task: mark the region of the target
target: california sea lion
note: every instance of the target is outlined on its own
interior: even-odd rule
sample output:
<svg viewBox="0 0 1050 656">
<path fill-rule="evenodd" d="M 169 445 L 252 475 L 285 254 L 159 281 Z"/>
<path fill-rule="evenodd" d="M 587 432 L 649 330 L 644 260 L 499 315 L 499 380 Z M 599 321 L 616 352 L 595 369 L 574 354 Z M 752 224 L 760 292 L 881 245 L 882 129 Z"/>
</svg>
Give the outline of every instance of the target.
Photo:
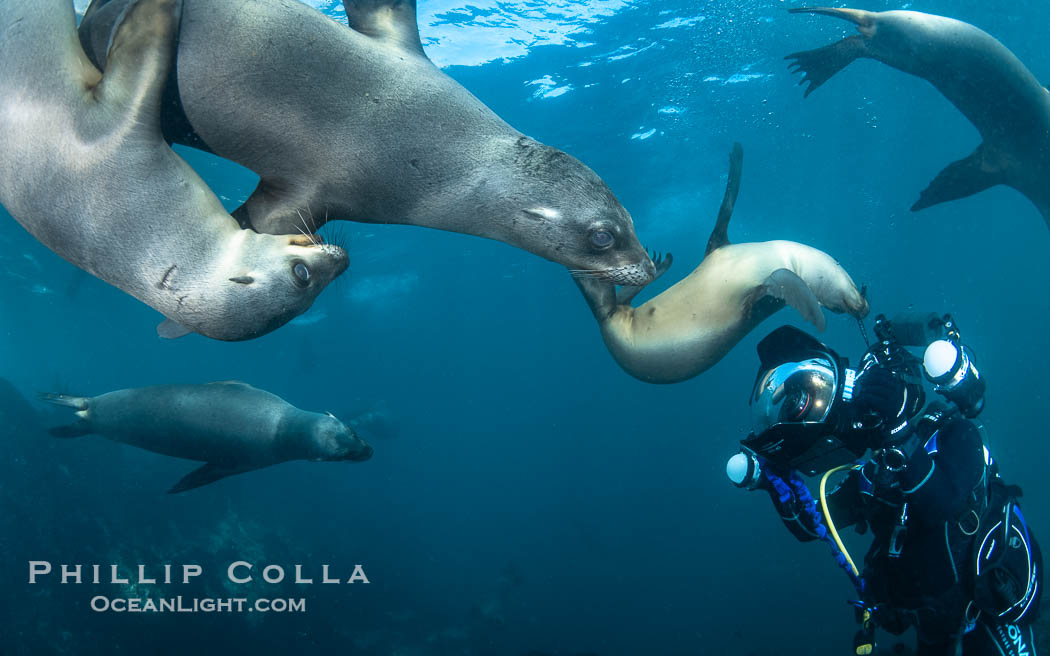
<svg viewBox="0 0 1050 656">
<path fill-rule="evenodd" d="M 911 209 L 917 211 L 943 202 L 963 198 L 1000 184 L 1015 188 L 1031 200 L 1050 224 L 1050 93 L 1009 49 L 985 32 L 969 24 L 949 18 L 911 11 L 872 12 L 854 9 L 793 8 L 790 13 L 816 13 L 840 18 L 855 23 L 860 33 L 819 49 L 790 54 L 793 69 L 805 74 L 801 83 L 808 83 L 807 96 L 856 58 L 868 57 L 931 82 L 978 129 L 984 141 L 972 155 L 949 165 L 934 179 Z"/>
<path fill-rule="evenodd" d="M 186 0 L 179 37 L 177 64 L 167 91 L 163 122 L 167 139 L 211 151 L 243 165 L 262 176 L 258 188 L 234 215 L 261 233 L 287 234 L 313 230 L 331 219 L 419 225 L 500 240 L 580 271 L 593 272 L 620 284 L 643 284 L 652 278 L 654 267 L 636 237 L 631 217 L 595 172 L 571 156 L 520 134 L 427 59 L 420 44 L 414 0 L 361 0 L 345 3 L 350 28 L 295 0 Z M 93 0 L 79 29 L 87 53 L 99 64 L 117 16 L 131 0 Z"/>
<path fill-rule="evenodd" d="M 675 383 L 691 378 L 710 368 L 759 323 L 789 303 L 821 331 L 826 326 L 820 306 L 835 312 L 847 312 L 858 317 L 866 316 L 869 305 L 846 271 L 824 252 L 790 241 L 729 244 L 726 231 L 739 188 L 743 149 L 736 143 L 732 152 L 730 174 L 722 206 L 702 263 L 687 277 L 636 309 L 629 304 L 641 288 L 625 289 L 618 296 L 614 285 L 602 281 L 576 279 L 599 324 L 606 346 L 621 367 L 631 375 L 650 383 Z M 658 276 L 667 270 L 671 259 L 657 258 Z"/>
<path fill-rule="evenodd" d="M 182 478 L 169 492 L 176 493 L 209 484 L 222 478 L 293 460 L 328 461 L 362 461 L 371 458 L 372 448 L 334 416 L 300 410 L 275 395 L 236 380 L 200 385 L 164 385 L 116 391 L 92 398 L 50 394 L 41 395 L 43 400 L 75 409 L 78 419 L 74 424 L 50 429 L 53 436 L 70 438 L 91 434 L 165 455 L 208 463 Z"/>
<path fill-rule="evenodd" d="M 149 304 L 175 323 L 161 324 L 165 337 L 193 331 L 221 340 L 243 340 L 265 334 L 306 310 L 326 284 L 348 267 L 346 252 L 334 246 L 313 244 L 311 238 L 263 235 L 241 229 L 194 171 L 165 144 L 159 125 L 160 101 L 174 51 L 174 34 L 180 10 L 177 0 L 141 0 L 128 8 L 114 34 L 104 77 L 86 58 L 77 37 L 71 0 L 1 0 L 0 15 L 0 202 L 31 234 L 68 261 Z"/>
</svg>

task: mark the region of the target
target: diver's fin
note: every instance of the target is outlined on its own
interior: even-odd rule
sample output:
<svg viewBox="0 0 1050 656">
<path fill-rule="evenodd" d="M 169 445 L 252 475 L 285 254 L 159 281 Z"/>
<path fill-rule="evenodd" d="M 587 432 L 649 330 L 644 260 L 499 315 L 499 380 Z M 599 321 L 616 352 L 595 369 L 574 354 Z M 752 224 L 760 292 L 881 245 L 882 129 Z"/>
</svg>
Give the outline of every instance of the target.
<svg viewBox="0 0 1050 656">
<path fill-rule="evenodd" d="M 790 61 L 788 70 L 792 73 L 803 73 L 799 85 L 808 84 L 803 97 L 808 96 L 838 72 L 863 55 L 866 49 L 866 39 L 860 35 L 853 35 L 837 42 L 821 48 L 789 54 L 784 58 Z"/>
<path fill-rule="evenodd" d="M 138 129 L 154 132 L 158 138 L 162 138 L 160 119 L 163 94 L 176 49 L 176 36 L 181 14 L 182 0 L 138 0 L 126 8 L 116 23 L 106 54 L 105 72 L 94 93 L 100 102 L 119 112 L 124 122 L 133 121 Z"/>
<path fill-rule="evenodd" d="M 226 477 L 254 470 L 261 467 L 253 465 L 232 466 L 209 462 L 191 472 L 185 476 L 168 491 L 169 494 L 180 493 L 212 483 Z"/>
<path fill-rule="evenodd" d="M 730 157 L 730 166 L 726 188 L 715 226 L 710 236 L 705 252 L 705 256 L 717 249 L 730 244 L 727 233 L 729 223 L 739 191 L 742 169 L 742 160 L 743 156 L 742 147 L 738 142 L 734 142 Z"/>
<path fill-rule="evenodd" d="M 981 144 L 970 156 L 952 163 L 942 170 L 926 189 L 921 192 L 920 197 L 911 208 L 912 211 L 918 211 L 937 204 L 970 196 L 1002 183 L 1004 179 L 1002 170 L 988 160 L 985 145 Z"/>
<path fill-rule="evenodd" d="M 193 332 L 192 330 L 170 319 L 166 319 L 157 326 L 157 333 L 161 338 L 168 339 L 177 339 Z"/>
<path fill-rule="evenodd" d="M 406 51 L 426 57 L 420 39 L 418 30 L 416 0 L 344 0 L 343 4 L 349 26 L 356 31 L 379 40 L 391 43 Z"/>
<path fill-rule="evenodd" d="M 632 286 L 634 285 L 620 287 L 616 292 L 616 297 L 615 301 L 616 305 L 629 305 L 637 294 L 643 289 L 664 274 L 671 266 L 673 262 L 673 257 L 671 253 L 664 254 L 654 253 L 652 260 L 654 261 L 655 273 L 653 279 L 645 285 Z"/>
<path fill-rule="evenodd" d="M 823 331 L 827 325 L 819 301 L 814 293 L 806 283 L 800 277 L 790 270 L 781 268 L 772 273 L 759 288 L 762 295 L 782 301 L 799 311 L 803 318 L 814 325 L 819 331 Z M 756 303 L 752 311 L 764 309 Z M 771 309 L 776 312 L 777 307 Z"/>
</svg>

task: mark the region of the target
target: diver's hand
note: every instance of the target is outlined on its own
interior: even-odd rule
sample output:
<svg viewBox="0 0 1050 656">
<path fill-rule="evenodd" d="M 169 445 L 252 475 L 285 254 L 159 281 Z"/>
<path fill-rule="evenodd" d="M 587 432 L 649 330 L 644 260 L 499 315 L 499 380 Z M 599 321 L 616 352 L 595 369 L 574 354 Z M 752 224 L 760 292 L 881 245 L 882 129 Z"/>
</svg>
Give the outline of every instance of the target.
<svg viewBox="0 0 1050 656">
<path fill-rule="evenodd" d="M 863 372 L 856 380 L 853 404 L 859 418 L 863 419 L 865 415 L 876 418 L 880 422 L 875 427 L 879 428 L 884 441 L 897 442 L 907 437 L 911 433 L 908 421 L 909 410 L 914 403 L 914 399 L 910 398 L 908 386 L 902 379 L 885 367 L 875 366 Z"/>
</svg>

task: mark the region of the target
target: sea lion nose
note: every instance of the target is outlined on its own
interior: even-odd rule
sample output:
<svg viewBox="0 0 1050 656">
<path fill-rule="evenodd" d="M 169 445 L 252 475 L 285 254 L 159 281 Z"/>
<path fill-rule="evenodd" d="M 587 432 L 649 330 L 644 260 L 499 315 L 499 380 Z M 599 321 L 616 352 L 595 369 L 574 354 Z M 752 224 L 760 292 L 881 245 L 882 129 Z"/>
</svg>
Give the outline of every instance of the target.
<svg viewBox="0 0 1050 656">
<path fill-rule="evenodd" d="M 358 462 L 369 460 L 372 456 L 374 451 L 372 445 L 365 444 L 363 449 L 356 453 L 347 456 L 347 460 Z"/>
</svg>

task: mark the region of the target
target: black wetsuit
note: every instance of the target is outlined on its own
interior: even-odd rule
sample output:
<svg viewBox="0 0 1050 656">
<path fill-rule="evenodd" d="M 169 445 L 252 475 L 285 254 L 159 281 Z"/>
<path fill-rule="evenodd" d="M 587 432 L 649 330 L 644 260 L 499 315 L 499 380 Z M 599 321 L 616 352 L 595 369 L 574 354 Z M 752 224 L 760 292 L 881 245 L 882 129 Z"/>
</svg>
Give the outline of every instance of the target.
<svg viewBox="0 0 1050 656">
<path fill-rule="evenodd" d="M 978 518 L 988 506 L 989 480 L 999 481 L 974 423 L 958 417 L 946 420 L 927 443 L 913 451 L 903 472 L 879 474 L 877 465 L 870 461 L 853 471 L 827 498 L 828 507 L 837 528 L 854 525 L 860 530 L 870 526 L 874 539 L 864 561 L 865 603 L 872 608 L 876 625 L 897 635 L 913 625 L 918 633 L 918 653 L 927 656 L 954 655 L 961 638 L 964 656 L 1036 656 L 1032 620 L 1037 612 L 1038 597 L 1018 624 L 1005 624 L 969 606 L 973 595 L 974 540 L 987 531 L 978 531 Z M 783 504 L 776 492 L 769 490 L 783 522 L 800 541 L 817 539 L 813 523 L 795 496 Z M 1041 570 L 1037 547 L 1032 540 L 1033 557 Z M 903 510 L 907 520 L 901 522 Z"/>
</svg>

